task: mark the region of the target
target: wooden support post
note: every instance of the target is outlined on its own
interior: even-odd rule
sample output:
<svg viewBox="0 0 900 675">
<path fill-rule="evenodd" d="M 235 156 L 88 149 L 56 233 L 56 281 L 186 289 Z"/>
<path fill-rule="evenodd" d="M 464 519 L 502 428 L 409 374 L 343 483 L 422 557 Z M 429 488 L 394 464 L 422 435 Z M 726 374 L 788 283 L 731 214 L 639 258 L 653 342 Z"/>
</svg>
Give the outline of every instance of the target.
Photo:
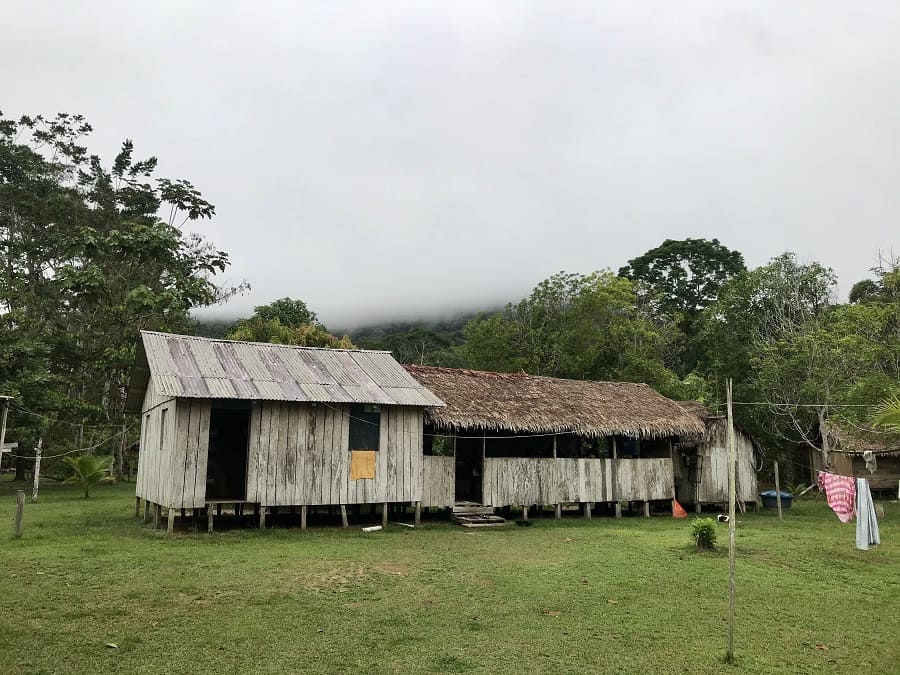
<svg viewBox="0 0 900 675">
<path fill-rule="evenodd" d="M 622 518 L 622 510 L 620 502 L 616 501 L 614 505 L 615 518 Z"/>
<path fill-rule="evenodd" d="M 340 507 L 342 526 L 344 528 L 348 528 L 349 525 L 346 505 L 341 504 Z"/>
<path fill-rule="evenodd" d="M 735 610 L 735 555 L 736 521 L 736 444 L 732 406 L 732 381 L 729 377 L 726 383 L 727 405 L 727 431 L 729 483 L 729 578 L 728 593 L 729 597 L 728 620 L 728 633 L 726 659 L 729 663 L 734 662 L 734 632 Z"/>
<path fill-rule="evenodd" d="M 522 505 L 522 517 L 524 521 L 528 521 L 529 520 L 528 511 L 528 505 Z"/>
<path fill-rule="evenodd" d="M 304 531 L 307 529 L 307 505 L 301 505 L 300 513 L 301 519 L 301 530 Z"/>
<path fill-rule="evenodd" d="M 386 529 L 388 522 L 388 515 L 389 503 L 385 502 L 382 509 L 382 527 Z"/>
<path fill-rule="evenodd" d="M 775 485 L 777 509 L 778 513 L 779 520 L 783 520 L 782 509 L 782 504 L 780 487 L 780 483 L 779 466 L 777 461 L 774 461 L 774 471 Z"/>
<path fill-rule="evenodd" d="M 146 523 L 150 521 L 150 503 L 147 499 L 144 502 L 144 522 Z"/>
<path fill-rule="evenodd" d="M 646 518 L 650 518 L 650 506 L 649 501 L 644 501 L 643 504 L 643 516 Z"/>
<path fill-rule="evenodd" d="M 137 496 L 136 496 L 134 517 L 137 518 L 140 516 L 140 506 L 141 498 Z"/>
<path fill-rule="evenodd" d="M 16 508 L 14 524 L 14 538 L 19 539 L 23 532 L 23 522 L 25 499 L 25 490 L 16 490 Z"/>
<path fill-rule="evenodd" d="M 557 503 L 555 506 L 555 518 L 557 519 L 561 519 L 562 515 L 562 507 L 561 503 Z"/>
<path fill-rule="evenodd" d="M 154 529 L 160 529 L 161 523 L 161 506 L 158 504 L 153 504 L 153 525 Z"/>
<path fill-rule="evenodd" d="M 212 505 L 207 505 L 207 532 L 211 534 L 214 530 L 214 511 Z M 218 507 L 220 513 L 221 506 L 219 503 Z"/>
<path fill-rule="evenodd" d="M 259 508 L 259 529 L 265 529 L 266 525 L 266 515 L 267 507 L 260 505 Z"/>
<path fill-rule="evenodd" d="M 32 499 L 31 499 L 32 503 L 36 503 L 38 500 L 40 473 L 42 453 L 42 444 L 43 440 L 40 436 L 35 452 L 35 459 L 33 481 Z"/>
<path fill-rule="evenodd" d="M 695 501 L 695 513 L 700 514 L 702 511 L 702 507 L 701 502 L 697 498 Z"/>
<path fill-rule="evenodd" d="M 168 513 L 167 534 L 173 534 L 174 530 L 175 517 L 176 513 L 176 509 L 170 507 L 168 509 Z"/>
<path fill-rule="evenodd" d="M 584 505 L 584 516 L 587 520 L 592 518 L 592 509 L 591 502 L 585 502 Z"/>
<path fill-rule="evenodd" d="M 418 527 L 421 523 L 421 501 L 415 501 L 414 504 L 414 525 Z"/>
</svg>

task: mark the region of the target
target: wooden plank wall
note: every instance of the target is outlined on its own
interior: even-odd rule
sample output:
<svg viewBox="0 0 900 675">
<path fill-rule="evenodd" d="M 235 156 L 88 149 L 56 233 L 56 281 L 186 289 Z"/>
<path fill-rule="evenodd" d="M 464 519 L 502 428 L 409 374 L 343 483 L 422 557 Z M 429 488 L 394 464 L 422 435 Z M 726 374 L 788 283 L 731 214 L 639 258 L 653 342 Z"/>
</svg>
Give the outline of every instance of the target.
<svg viewBox="0 0 900 675">
<path fill-rule="evenodd" d="M 704 456 L 698 495 L 700 503 L 725 503 L 728 499 L 728 451 L 724 433 L 715 437 L 698 447 L 698 454 Z M 757 501 L 757 477 L 754 462 L 754 450 L 750 439 L 742 433 L 737 433 L 737 494 L 739 499 L 752 502 Z M 692 494 L 687 501 L 692 501 L 696 498 Z"/>
<path fill-rule="evenodd" d="M 643 501 L 669 499 L 673 498 L 673 470 L 670 458 L 623 459 L 525 458 L 486 458 L 484 472 L 484 503 L 495 507 L 523 504 L 545 504 L 582 502 Z"/>
<path fill-rule="evenodd" d="M 254 403 L 251 410 L 246 500 L 268 506 L 353 504 L 362 503 L 411 502 L 421 500 L 423 485 L 423 457 L 422 450 L 423 416 L 421 408 L 386 406 L 381 407 L 381 427 L 374 479 L 350 480 L 349 426 L 350 422 L 348 407 L 336 404 L 318 405 L 266 401 Z"/>
<path fill-rule="evenodd" d="M 157 394 L 152 378 L 149 382 L 142 407 L 140 445 L 138 469 L 136 484 L 136 496 L 156 504 L 168 506 L 172 497 L 170 476 L 175 444 L 176 417 L 175 412 L 176 400 Z"/>
<path fill-rule="evenodd" d="M 453 506 L 455 502 L 455 456 L 423 456 L 423 477 L 422 506 L 444 508 Z"/>
</svg>

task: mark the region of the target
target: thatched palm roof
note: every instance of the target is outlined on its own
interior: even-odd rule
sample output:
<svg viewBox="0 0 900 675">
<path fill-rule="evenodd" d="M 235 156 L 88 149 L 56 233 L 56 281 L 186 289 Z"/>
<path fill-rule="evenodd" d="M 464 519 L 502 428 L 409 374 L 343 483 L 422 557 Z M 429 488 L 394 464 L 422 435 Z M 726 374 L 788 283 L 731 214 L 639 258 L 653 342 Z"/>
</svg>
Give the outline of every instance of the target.
<svg viewBox="0 0 900 675">
<path fill-rule="evenodd" d="M 411 375 L 445 402 L 446 407 L 426 409 L 426 421 L 441 430 L 459 431 L 476 429 L 517 433 L 572 433 L 589 437 L 620 435 L 635 438 L 655 438 L 671 436 L 693 439 L 701 438 L 706 429 L 700 419 L 644 384 L 572 380 L 534 376 L 522 373 L 499 373 L 458 369 L 405 365 Z"/>
<path fill-rule="evenodd" d="M 900 434 L 884 429 L 877 429 L 829 419 L 825 424 L 831 450 L 848 454 L 860 454 L 869 451 L 879 455 L 900 455 Z"/>
</svg>

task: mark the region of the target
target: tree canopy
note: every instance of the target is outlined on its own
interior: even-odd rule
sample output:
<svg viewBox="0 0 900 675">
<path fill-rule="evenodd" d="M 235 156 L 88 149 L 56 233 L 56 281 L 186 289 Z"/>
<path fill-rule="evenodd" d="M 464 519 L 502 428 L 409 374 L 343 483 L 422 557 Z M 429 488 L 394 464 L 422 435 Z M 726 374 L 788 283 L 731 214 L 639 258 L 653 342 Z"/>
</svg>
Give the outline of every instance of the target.
<svg viewBox="0 0 900 675">
<path fill-rule="evenodd" d="M 233 325 L 225 335 L 226 339 L 273 343 L 300 346 L 334 348 L 354 348 L 348 336 L 338 337 L 333 335 L 322 325 L 318 321 L 315 313 L 310 311 L 304 301 L 285 297 L 268 304 L 255 307 L 254 314 L 249 318 L 240 320 Z"/>
<path fill-rule="evenodd" d="M 229 264 L 228 255 L 197 234 L 186 234 L 181 228 L 186 222 L 212 219 L 216 210 L 189 181 L 156 176 L 157 158 L 135 159 L 133 142 L 126 140 L 109 165 L 83 145 L 93 128 L 82 116 L 62 113 L 52 118 L 24 116 L 16 121 L 0 116 L 0 248 L 4 260 L 0 273 L 0 393 L 12 394 L 20 407 L 41 412 L 41 416 L 13 415 L 10 424 L 26 451 L 39 435 L 53 436 L 58 443 L 74 442 L 70 425 L 85 423 L 101 436 L 103 425 L 121 426 L 124 389 L 140 329 L 189 331 L 192 310 L 222 301 L 244 288 L 220 286 L 215 279 Z"/>
</svg>

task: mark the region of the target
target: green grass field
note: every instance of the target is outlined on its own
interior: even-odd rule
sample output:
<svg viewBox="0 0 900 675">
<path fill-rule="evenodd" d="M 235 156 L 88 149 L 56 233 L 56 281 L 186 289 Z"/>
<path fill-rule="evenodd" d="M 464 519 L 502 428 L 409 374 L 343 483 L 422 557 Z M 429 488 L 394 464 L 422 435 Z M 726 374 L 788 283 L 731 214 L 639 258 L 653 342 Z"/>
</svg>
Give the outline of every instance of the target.
<svg viewBox="0 0 900 675">
<path fill-rule="evenodd" d="M 24 538 L 11 540 L 14 507 L 13 484 L 0 482 L 0 673 L 102 672 L 149 673 L 412 673 L 435 672 L 531 673 L 900 672 L 900 504 L 889 503 L 881 523 L 883 544 L 878 550 L 859 552 L 854 548 L 854 525 L 841 525 L 821 500 L 800 501 L 781 524 L 771 512 L 741 516 L 738 531 L 737 664 L 725 666 L 727 554 L 694 552 L 688 539 L 689 521 L 655 518 L 536 520 L 534 527 L 470 531 L 444 522 L 427 522 L 417 530 L 395 527 L 368 535 L 358 529 L 278 527 L 272 530 L 232 529 L 211 535 L 183 531 L 170 538 L 133 518 L 133 485 L 105 486 L 86 502 L 74 488 L 46 484 L 39 505 L 26 504 Z M 719 526 L 720 549 L 727 546 L 727 525 Z"/>
</svg>

